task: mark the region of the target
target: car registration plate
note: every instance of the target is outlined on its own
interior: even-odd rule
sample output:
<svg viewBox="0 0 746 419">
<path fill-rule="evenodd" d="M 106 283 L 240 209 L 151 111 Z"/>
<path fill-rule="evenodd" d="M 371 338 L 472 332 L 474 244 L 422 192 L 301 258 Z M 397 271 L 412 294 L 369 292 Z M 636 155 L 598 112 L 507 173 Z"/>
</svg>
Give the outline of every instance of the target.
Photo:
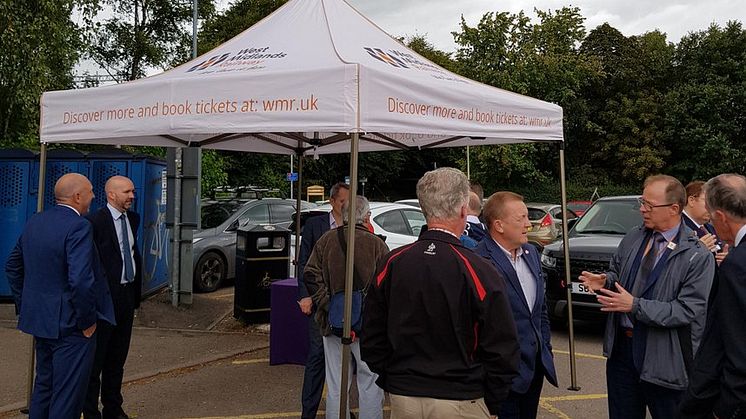
<svg viewBox="0 0 746 419">
<path fill-rule="evenodd" d="M 572 293 L 579 294 L 587 294 L 591 295 L 594 294 L 588 286 L 582 283 L 578 282 L 572 282 L 571 285 L 571 289 Z"/>
</svg>

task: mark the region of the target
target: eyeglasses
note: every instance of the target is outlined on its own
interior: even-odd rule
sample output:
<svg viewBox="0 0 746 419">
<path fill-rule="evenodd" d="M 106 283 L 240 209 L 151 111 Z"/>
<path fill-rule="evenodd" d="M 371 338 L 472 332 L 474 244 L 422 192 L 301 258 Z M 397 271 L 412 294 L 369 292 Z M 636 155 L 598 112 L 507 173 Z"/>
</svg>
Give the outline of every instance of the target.
<svg viewBox="0 0 746 419">
<path fill-rule="evenodd" d="M 668 207 L 676 204 L 674 203 L 655 205 L 640 197 L 640 198 L 637 199 L 640 206 L 644 207 L 646 211 L 651 211 L 655 208 L 664 207 Z"/>
</svg>

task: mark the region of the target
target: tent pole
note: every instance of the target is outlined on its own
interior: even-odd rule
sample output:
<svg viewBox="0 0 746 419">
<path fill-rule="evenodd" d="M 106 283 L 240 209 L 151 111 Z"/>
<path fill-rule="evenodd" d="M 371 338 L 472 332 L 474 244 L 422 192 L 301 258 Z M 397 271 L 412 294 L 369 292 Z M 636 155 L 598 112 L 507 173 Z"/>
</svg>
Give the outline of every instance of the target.
<svg viewBox="0 0 746 419">
<path fill-rule="evenodd" d="M 564 147 L 564 142 L 559 142 L 560 173 L 561 204 L 562 212 L 562 234 L 564 258 L 564 268 L 566 281 L 568 321 L 571 385 L 567 390 L 578 391 L 581 390 L 577 383 L 576 364 L 576 358 L 574 336 L 574 332 L 571 285 L 572 280 L 571 275 L 570 264 L 568 228 L 566 182 L 566 173 Z"/>
<path fill-rule="evenodd" d="M 181 207 L 180 209 L 182 182 L 182 148 L 178 146 L 175 150 L 174 191 L 174 216 L 172 249 L 173 247 L 171 278 L 172 283 L 171 298 L 173 307 L 179 307 L 179 302 L 181 289 L 180 286 L 180 271 L 181 249 Z"/>
<path fill-rule="evenodd" d="M 466 153 L 467 173 L 467 179 L 471 180 L 470 173 L 470 147 L 468 144 L 466 147 Z"/>
<path fill-rule="evenodd" d="M 299 283 L 302 281 L 302 276 L 303 272 L 300 272 L 299 260 L 301 236 L 301 201 L 302 189 L 303 163 L 303 153 L 300 151 L 301 145 L 300 139 L 299 144 L 297 157 L 298 161 L 298 175 L 296 199 L 295 236 L 295 251 L 294 255 L 295 277 Z M 292 166 L 291 171 L 292 173 Z"/>
<path fill-rule="evenodd" d="M 348 398 L 348 378 L 350 362 L 351 326 L 351 312 L 355 246 L 356 204 L 358 176 L 358 159 L 359 133 L 355 132 L 351 137 L 350 170 L 350 189 L 348 203 L 349 208 L 348 211 L 347 250 L 345 276 L 345 298 L 343 323 L 342 354 L 342 367 L 340 385 L 340 396 L 339 419 L 346 419 L 346 415 Z"/>
<path fill-rule="evenodd" d="M 40 149 L 39 173 L 37 203 L 37 213 L 43 212 L 44 208 L 45 184 L 46 172 L 47 150 L 47 144 L 42 141 Z M 29 340 L 30 346 L 30 353 L 27 374 L 27 380 L 26 407 L 20 412 L 28 414 L 33 391 L 35 356 L 35 340 L 32 335 Z"/>
</svg>

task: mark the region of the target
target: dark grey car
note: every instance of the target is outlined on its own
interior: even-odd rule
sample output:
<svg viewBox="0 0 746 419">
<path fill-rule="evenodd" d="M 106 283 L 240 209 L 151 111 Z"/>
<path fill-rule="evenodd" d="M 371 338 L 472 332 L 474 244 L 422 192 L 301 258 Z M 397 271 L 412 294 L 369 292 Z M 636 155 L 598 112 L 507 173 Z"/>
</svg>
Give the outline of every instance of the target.
<svg viewBox="0 0 746 419">
<path fill-rule="evenodd" d="M 596 318 L 603 316 L 595 296 L 578 279 L 581 271 L 602 272 L 607 270 L 612 257 L 625 234 L 633 228 L 642 224 L 642 217 L 639 209 L 638 196 L 604 197 L 596 201 L 572 227 L 569 233 L 569 244 L 571 280 L 565 279 L 563 245 L 561 239 L 546 246 L 543 250 L 541 260 L 546 279 L 546 296 L 549 314 L 554 318 L 565 318 L 567 314 L 567 290 L 569 286 L 572 296 L 574 317 Z"/>
<path fill-rule="evenodd" d="M 296 200 L 273 198 L 262 198 L 246 202 L 232 201 L 220 201 L 203 204 L 201 213 L 202 217 L 202 230 L 194 234 L 193 244 L 194 290 L 201 292 L 212 292 L 228 279 L 235 278 L 235 258 L 236 230 L 241 226 L 252 224 L 271 224 L 286 228 L 290 225 L 295 209 Z M 312 208 L 317 205 L 301 200 L 301 209 Z"/>
</svg>

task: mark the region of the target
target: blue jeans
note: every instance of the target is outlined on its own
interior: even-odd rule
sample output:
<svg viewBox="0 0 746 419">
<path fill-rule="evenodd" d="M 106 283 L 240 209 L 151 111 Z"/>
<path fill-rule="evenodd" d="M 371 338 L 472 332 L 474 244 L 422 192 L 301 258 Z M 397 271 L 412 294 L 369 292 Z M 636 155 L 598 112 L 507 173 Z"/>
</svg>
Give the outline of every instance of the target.
<svg viewBox="0 0 746 419">
<path fill-rule="evenodd" d="M 645 412 L 647 407 L 653 419 L 667 419 L 675 416 L 683 391 L 670 389 L 640 380 L 640 376 L 634 365 L 632 343 L 633 337 L 627 337 L 622 330 L 618 330 L 613 348 L 611 357 L 607 361 L 606 367 L 609 415 L 609 419 L 645 419 Z"/>
<path fill-rule="evenodd" d="M 324 348 L 319 326 L 314 319 L 315 311 L 309 318 L 309 351 L 305 366 L 301 399 L 302 405 L 302 419 L 315 419 L 321 399 L 325 379 L 325 365 Z"/>
</svg>

